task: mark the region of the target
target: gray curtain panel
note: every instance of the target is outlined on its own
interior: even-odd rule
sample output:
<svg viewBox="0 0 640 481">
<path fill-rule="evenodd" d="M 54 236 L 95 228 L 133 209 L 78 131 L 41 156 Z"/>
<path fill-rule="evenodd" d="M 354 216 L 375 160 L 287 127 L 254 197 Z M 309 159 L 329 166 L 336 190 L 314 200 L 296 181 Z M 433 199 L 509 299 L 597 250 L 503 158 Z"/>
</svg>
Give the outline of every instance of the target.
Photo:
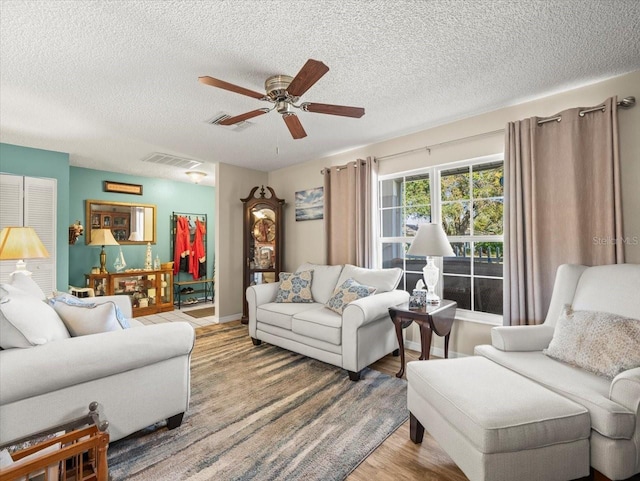
<svg viewBox="0 0 640 481">
<path fill-rule="evenodd" d="M 372 217 L 374 208 L 372 198 L 373 179 L 375 171 L 375 160 L 369 157 L 365 160 L 358 160 L 342 166 L 336 166 L 324 169 L 324 211 L 327 258 L 327 263 L 331 265 L 342 264 L 351 264 L 363 267 L 372 267 Z"/>
<path fill-rule="evenodd" d="M 505 168 L 505 276 L 504 323 L 508 325 L 544 323 L 550 300 L 557 267 L 566 262 L 593 266 L 624 262 L 620 181 L 620 170 L 616 98 L 609 98 L 602 104 L 605 109 L 579 115 L 582 108 L 570 109 L 557 114 L 561 119 L 538 124 L 538 117 L 508 123 L 506 127 Z"/>
</svg>

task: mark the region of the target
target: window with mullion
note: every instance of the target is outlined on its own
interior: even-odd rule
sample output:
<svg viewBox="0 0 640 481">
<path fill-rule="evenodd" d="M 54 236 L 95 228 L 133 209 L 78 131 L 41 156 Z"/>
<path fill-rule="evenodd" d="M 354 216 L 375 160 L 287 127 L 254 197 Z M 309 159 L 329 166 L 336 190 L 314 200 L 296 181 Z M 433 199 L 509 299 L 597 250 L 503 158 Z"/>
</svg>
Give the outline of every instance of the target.
<svg viewBox="0 0 640 481">
<path fill-rule="evenodd" d="M 459 309 L 501 315 L 502 311 L 503 194 L 503 162 L 494 156 L 489 162 L 485 159 L 433 167 L 420 172 L 380 180 L 380 225 L 379 243 L 382 267 L 401 267 L 405 273 L 399 287 L 411 292 L 422 275 L 422 268 L 426 262 L 426 258 L 407 256 L 407 251 L 420 224 L 440 221 L 454 249 L 455 256 L 444 258 L 442 268 L 442 298 L 457 300 Z"/>
</svg>

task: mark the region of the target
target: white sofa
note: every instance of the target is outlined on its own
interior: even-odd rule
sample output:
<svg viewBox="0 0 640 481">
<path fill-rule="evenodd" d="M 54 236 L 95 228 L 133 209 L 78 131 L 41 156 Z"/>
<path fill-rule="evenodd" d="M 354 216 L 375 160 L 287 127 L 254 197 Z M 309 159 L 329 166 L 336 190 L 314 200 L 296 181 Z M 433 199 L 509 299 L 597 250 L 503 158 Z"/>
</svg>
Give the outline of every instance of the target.
<svg viewBox="0 0 640 481">
<path fill-rule="evenodd" d="M 402 275 L 402 269 L 367 269 L 349 265 L 328 266 L 307 263 L 300 266 L 295 272 L 313 271 L 311 289 L 314 303 L 283 303 L 275 302 L 280 282 L 256 285 L 247 288 L 246 294 L 249 310 L 249 333 L 256 346 L 263 341 L 343 368 L 348 371 L 351 380 L 359 380 L 362 369 L 388 354 L 398 349 L 395 331 L 388 313 L 388 308 L 408 301 L 409 293 L 396 289 Z M 350 278 L 363 285 L 376 287 L 376 294 L 350 302 L 341 315 L 325 307 L 335 288 Z"/>
<path fill-rule="evenodd" d="M 114 441 L 153 424 L 166 419 L 168 428 L 172 429 L 179 426 L 188 407 L 190 391 L 190 358 L 195 339 L 194 329 L 187 323 L 172 323 L 144 326 L 131 318 L 132 314 L 131 304 L 128 296 L 108 296 L 86 299 L 97 304 L 115 302 L 133 327 L 71 338 L 57 326 L 59 337 L 48 342 L 38 341 L 39 346 L 4 349 L 0 351 L 0 445 L 85 415 L 90 402 L 97 401 L 101 418 L 109 422 L 110 441 Z M 5 317 L 7 305 L 3 303 L 0 307 L 0 341 L 6 346 L 14 332 L 10 321 Z M 34 296 L 33 303 L 44 302 Z"/>
<path fill-rule="evenodd" d="M 558 334 L 556 323 L 566 305 L 571 305 L 574 311 L 593 311 L 610 313 L 640 321 L 640 265 L 622 264 L 603 266 L 564 265 L 559 267 L 547 317 L 543 325 L 529 326 L 497 327 L 492 329 L 492 345 L 476 346 L 474 358 L 441 361 L 445 364 L 408 363 L 408 402 L 411 415 L 411 438 L 418 443 L 425 427 L 471 480 L 546 479 L 571 479 L 588 475 L 590 465 L 597 473 L 597 479 L 623 480 L 640 472 L 640 367 L 632 367 L 610 378 L 595 374 L 547 356 L 543 351 Z M 624 335 L 627 352 L 634 353 L 628 358 L 630 366 L 637 366 L 640 341 L 636 327 Z M 602 349 L 594 359 L 605 359 L 607 328 L 599 332 L 603 340 Z"/>
</svg>

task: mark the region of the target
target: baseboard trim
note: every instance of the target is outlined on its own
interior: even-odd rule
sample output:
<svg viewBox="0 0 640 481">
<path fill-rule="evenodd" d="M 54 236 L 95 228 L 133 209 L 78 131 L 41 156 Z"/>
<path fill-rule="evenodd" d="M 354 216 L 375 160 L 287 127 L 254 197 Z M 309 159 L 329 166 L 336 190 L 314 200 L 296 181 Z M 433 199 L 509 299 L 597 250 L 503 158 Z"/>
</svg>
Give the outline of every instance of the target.
<svg viewBox="0 0 640 481">
<path fill-rule="evenodd" d="M 404 340 L 405 349 L 415 350 L 413 351 L 421 352 L 421 344 L 418 342 Z M 444 358 L 444 349 L 437 347 L 432 347 L 429 354 L 440 358 Z M 457 358 L 468 357 L 468 355 L 456 352 L 449 349 L 449 358 Z"/>
<path fill-rule="evenodd" d="M 219 324 L 220 323 L 224 323 L 241 320 L 242 314 L 243 313 L 236 313 L 238 314 L 228 315 L 230 316 L 218 317 L 217 319 Z"/>
</svg>

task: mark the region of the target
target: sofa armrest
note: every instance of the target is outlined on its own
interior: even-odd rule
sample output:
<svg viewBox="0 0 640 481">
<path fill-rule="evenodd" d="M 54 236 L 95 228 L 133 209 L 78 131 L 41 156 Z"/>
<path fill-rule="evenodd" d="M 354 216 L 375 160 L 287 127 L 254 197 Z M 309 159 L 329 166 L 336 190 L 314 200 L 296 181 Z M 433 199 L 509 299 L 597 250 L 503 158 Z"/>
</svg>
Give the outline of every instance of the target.
<svg viewBox="0 0 640 481">
<path fill-rule="evenodd" d="M 342 315 L 343 321 L 343 331 L 347 327 L 356 329 L 363 325 L 385 316 L 389 317 L 388 308 L 408 302 L 410 296 L 408 292 L 401 290 L 394 290 L 359 299 L 348 304 L 344 310 Z"/>
<path fill-rule="evenodd" d="M 609 398 L 613 401 L 623 406 L 637 414 L 640 414 L 640 367 L 631 369 L 618 374 L 613 380 L 610 387 Z"/>
<path fill-rule="evenodd" d="M 122 313 L 127 319 L 131 319 L 133 317 L 132 312 L 131 298 L 127 295 L 114 295 L 110 296 L 100 296 L 80 299 L 83 301 L 98 304 L 103 304 L 107 302 L 114 302 L 120 309 Z"/>
<path fill-rule="evenodd" d="M 256 337 L 257 316 L 257 308 L 264 304 L 275 301 L 280 282 L 273 283 L 267 283 L 249 286 L 246 291 L 246 298 L 248 306 L 249 328 L 249 335 L 254 338 Z"/>
<path fill-rule="evenodd" d="M 0 351 L 0 405 L 2 405 L 62 389 L 75 385 L 133 370 L 177 357 L 190 355 L 195 341 L 195 331 L 188 322 L 175 322 L 107 332 L 58 340 L 31 348 Z"/>
<path fill-rule="evenodd" d="M 493 347 L 503 351 L 540 351 L 547 348 L 553 336 L 554 330 L 553 326 L 542 324 L 543 325 L 521 326 L 502 326 L 491 328 L 491 337 Z"/>
</svg>

